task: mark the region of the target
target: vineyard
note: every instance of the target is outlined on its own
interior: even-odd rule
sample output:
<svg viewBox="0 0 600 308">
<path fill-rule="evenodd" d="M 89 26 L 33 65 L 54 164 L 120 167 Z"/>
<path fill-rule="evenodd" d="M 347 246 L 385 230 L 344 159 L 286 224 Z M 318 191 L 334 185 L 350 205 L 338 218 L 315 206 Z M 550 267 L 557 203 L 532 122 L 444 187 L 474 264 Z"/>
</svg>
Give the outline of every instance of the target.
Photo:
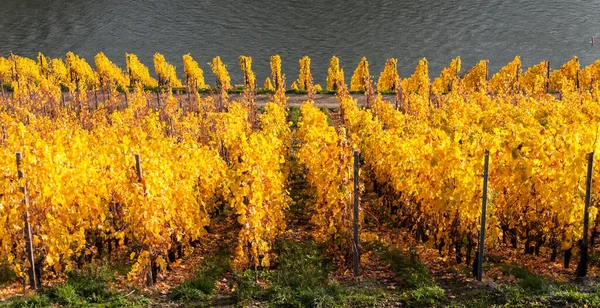
<svg viewBox="0 0 600 308">
<path fill-rule="evenodd" d="M 314 82 L 308 56 L 299 60 L 299 72 L 288 90 L 279 55 L 270 57 L 271 73 L 260 86 L 252 69 L 252 58 L 241 55 L 239 65 L 244 78 L 243 85 L 232 85 L 228 66 L 217 56 L 209 65 L 217 84 L 207 85 L 202 67 L 188 54 L 183 56 L 183 75 L 158 52 L 154 57 L 154 74 L 133 54 L 126 54 L 126 68 L 120 68 L 100 52 L 92 64 L 71 52 L 63 59 L 51 59 L 40 54 L 35 60 L 15 55 L 0 58 L 0 248 L 0 264 L 15 274 L 15 285 L 36 289 L 61 281 L 73 271 L 104 260 L 127 264 L 127 284 L 154 289 L 188 258 L 208 255 L 207 248 L 219 244 L 232 258 L 233 270 L 270 271 L 282 266 L 276 243 L 283 238 L 296 237 L 319 244 L 344 278 L 351 279 L 351 268 L 361 262 L 358 277 L 369 277 L 369 263 L 376 259 L 368 248 L 374 245 L 415 247 L 432 255 L 446 270 L 464 264 L 480 275 L 478 249 L 514 260 L 534 258 L 568 279 L 598 274 L 596 251 L 600 225 L 598 185 L 591 185 L 593 178 L 599 179 L 594 153 L 599 149 L 600 115 L 600 60 L 582 69 L 576 57 L 554 71 L 546 61 L 524 70 L 518 57 L 494 74 L 489 73 L 486 59 L 465 72 L 458 57 L 436 78 L 430 78 L 427 59 L 421 59 L 411 76 L 399 77 L 396 59 L 389 59 L 375 82 L 365 57 L 359 61 L 347 86 L 339 58 L 332 57 L 324 87 Z M 319 107 L 318 94 L 330 94 L 338 106 L 331 109 Z M 300 109 L 287 106 L 291 95 L 303 99 Z M 484 185 L 484 157 L 488 154 L 489 167 Z M 482 199 L 488 202 L 482 228 Z M 268 95 L 267 104 L 259 103 L 260 96 Z"/>
</svg>

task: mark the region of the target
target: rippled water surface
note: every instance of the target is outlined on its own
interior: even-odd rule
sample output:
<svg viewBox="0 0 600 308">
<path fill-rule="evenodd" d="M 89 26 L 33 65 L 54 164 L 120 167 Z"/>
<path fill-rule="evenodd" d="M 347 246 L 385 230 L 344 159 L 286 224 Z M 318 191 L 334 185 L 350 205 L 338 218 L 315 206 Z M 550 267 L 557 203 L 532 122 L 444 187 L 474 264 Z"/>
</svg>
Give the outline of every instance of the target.
<svg viewBox="0 0 600 308">
<path fill-rule="evenodd" d="M 519 54 L 527 67 L 548 58 L 554 69 L 576 54 L 585 66 L 600 57 L 600 0 L 570 1 L 536 0 L 438 1 L 428 0 L 318 1 L 314 0 L 244 1 L 205 0 L 195 1 L 117 0 L 75 1 L 58 0 L 50 1 L 19 0 L 2 2 L 0 9 L 0 55 L 16 54 L 33 57 L 39 51 L 54 57 L 63 57 L 68 50 L 78 53 L 92 62 L 95 54 L 101 51 L 123 67 L 125 51 L 136 53 L 147 65 L 152 66 L 152 55 L 156 52 L 164 53 L 167 59 L 181 68 L 181 56 L 190 52 L 206 71 L 211 58 L 219 54 L 229 66 L 234 82 L 241 83 L 238 55 L 253 56 L 253 66 L 260 84 L 269 73 L 268 61 L 271 54 L 281 54 L 283 61 L 283 69 L 289 80 L 297 78 L 298 60 L 303 54 L 311 57 L 313 74 L 317 82 L 324 83 L 330 57 L 337 54 L 348 78 L 362 55 L 368 57 L 372 74 L 378 75 L 388 57 L 398 57 L 401 76 L 410 75 L 420 58 L 425 57 L 430 61 L 430 74 L 435 75 L 455 56 L 461 56 L 465 70 L 481 59 L 490 59 L 490 70 L 495 71 Z M 592 34 L 598 37 L 595 47 L 590 44 Z"/>
</svg>

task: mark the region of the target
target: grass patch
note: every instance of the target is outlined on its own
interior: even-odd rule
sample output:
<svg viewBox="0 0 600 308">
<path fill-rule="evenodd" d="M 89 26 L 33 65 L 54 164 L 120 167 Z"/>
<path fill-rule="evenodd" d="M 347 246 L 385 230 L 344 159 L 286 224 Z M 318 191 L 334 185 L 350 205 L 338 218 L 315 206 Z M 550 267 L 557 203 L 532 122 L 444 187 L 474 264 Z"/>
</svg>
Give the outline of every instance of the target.
<svg viewBox="0 0 600 308">
<path fill-rule="evenodd" d="M 90 265 L 80 270 L 68 272 L 66 282 L 41 289 L 36 294 L 26 297 L 16 298 L 7 303 L 7 307 L 38 307 L 57 306 L 57 305 L 70 307 L 75 306 L 125 307 L 146 307 L 152 303 L 149 299 L 142 297 L 134 297 L 130 298 L 120 291 L 112 290 L 108 284 L 114 280 L 114 275 L 113 270 L 108 267 Z"/>
<path fill-rule="evenodd" d="M 375 242 L 369 244 L 370 248 L 382 259 L 387 262 L 395 273 L 402 287 L 405 291 L 401 293 L 399 298 L 400 302 L 410 307 L 422 307 L 443 306 L 447 305 L 449 301 L 445 290 L 437 285 L 432 275 L 427 266 L 420 262 L 417 252 L 412 248 L 406 251 L 391 247 L 384 247 Z"/>
<path fill-rule="evenodd" d="M 400 304 L 401 300 L 394 294 L 391 294 L 382 286 L 368 280 L 366 280 L 355 286 L 345 287 L 343 291 L 345 299 L 345 304 L 349 307 L 376 307 L 378 303 L 385 301 L 389 304 L 396 303 Z"/>
<path fill-rule="evenodd" d="M 378 302 L 388 297 L 387 293 L 378 287 L 348 286 L 340 285 L 330 279 L 330 264 L 317 244 L 312 241 L 299 242 L 279 240 L 274 247 L 279 256 L 275 270 L 265 271 L 245 271 L 236 273 L 236 279 L 237 285 L 235 289 L 236 300 L 242 305 L 259 302 L 258 306 L 285 307 L 372 307 Z"/>
<path fill-rule="evenodd" d="M 15 298 L 4 304 L 0 304 L 0 307 L 21 308 L 28 308 L 47 307 L 51 305 L 51 303 L 49 299 L 46 295 L 42 294 L 34 294 L 27 297 L 21 297 Z"/>
<path fill-rule="evenodd" d="M 448 301 L 444 290 L 438 286 L 424 286 L 404 293 L 403 299 L 408 306 L 415 307 L 427 307 L 438 306 Z"/>
<path fill-rule="evenodd" d="M 131 300 L 123 293 L 109 288 L 109 283 L 115 280 L 113 269 L 102 266 L 96 266 L 90 265 L 81 270 L 68 272 L 68 277 L 66 282 L 50 288 L 44 291 L 52 301 L 62 305 L 71 306 L 83 306 L 93 304 L 97 304 L 102 306 L 121 307 L 125 306 L 134 307 L 141 307 L 149 304 L 149 300 L 144 298 L 139 298 Z"/>
<path fill-rule="evenodd" d="M 544 279 L 539 276 L 532 274 L 528 269 L 518 265 L 514 264 L 503 264 L 500 268 L 504 275 L 512 275 L 519 280 L 519 286 L 528 291 L 543 291 L 546 286 Z"/>
<path fill-rule="evenodd" d="M 256 94 L 274 94 L 275 92 L 275 91 L 262 88 L 260 88 L 256 90 Z"/>
<path fill-rule="evenodd" d="M 307 91 L 305 90 L 298 90 L 292 89 L 288 89 L 284 92 L 287 94 L 295 94 L 300 95 L 307 94 Z"/>
<path fill-rule="evenodd" d="M 431 287 L 435 286 L 434 280 L 428 268 L 424 264 L 420 262 L 418 255 L 415 250 L 411 250 L 407 253 L 395 248 L 385 250 L 379 252 L 381 258 L 390 264 L 390 265 L 402 283 L 404 287 L 412 288 Z"/>
<path fill-rule="evenodd" d="M 265 301 L 278 306 L 281 305 L 295 307 L 310 307 L 333 303 L 337 293 L 337 284 L 328 284 L 329 270 L 322 253 L 319 248 L 314 242 L 298 243 L 290 241 L 277 241 L 275 249 L 278 255 L 276 270 L 257 272 L 248 270 L 237 274 L 238 285 L 235 291 L 236 298 L 241 301 L 253 298 Z M 264 288 L 255 281 L 262 280 L 266 281 L 268 287 Z"/>
<path fill-rule="evenodd" d="M 287 181 L 287 189 L 289 190 L 292 201 L 289 208 L 290 215 L 286 215 L 290 227 L 297 225 L 307 224 L 309 222 L 311 209 L 309 207 L 314 197 L 310 190 L 310 187 L 306 179 L 306 173 L 303 166 L 298 162 L 298 158 L 295 154 L 294 149 L 289 157 L 290 172 Z M 292 147 L 298 147 L 297 144 Z"/>
<path fill-rule="evenodd" d="M 443 281 L 443 285 L 450 293 L 458 295 L 452 304 L 470 307 L 484 307 L 497 306 L 520 307 L 600 307 L 600 288 L 592 283 L 588 285 L 583 284 L 557 282 L 531 273 L 527 268 L 514 264 L 498 264 L 498 268 L 506 275 L 512 275 L 519 281 L 515 283 L 499 284 L 492 283 L 483 285 L 477 284 L 473 285 L 465 284 L 459 280 Z"/>
<path fill-rule="evenodd" d="M 501 302 L 506 303 L 518 303 L 522 302 L 526 294 L 524 289 L 518 285 L 512 284 L 504 284 L 500 285 L 498 289 L 501 295 Z"/>
<path fill-rule="evenodd" d="M 518 284 L 505 284 L 498 288 L 502 295 L 502 305 L 513 306 L 528 307 L 532 306 L 549 307 L 600 307 L 600 295 L 598 287 L 591 287 L 587 289 L 583 289 L 578 286 L 574 286 L 570 284 L 552 284 L 545 287 L 543 294 L 535 290 L 529 290 L 522 287 Z"/>
<path fill-rule="evenodd" d="M 215 281 L 220 277 L 231 270 L 231 260 L 229 255 L 219 254 L 218 255 L 205 259 L 195 272 L 193 276 L 189 278 L 180 285 L 173 289 L 169 296 L 170 299 L 175 300 L 197 300 L 202 299 L 211 294 L 215 291 Z"/>
<path fill-rule="evenodd" d="M 82 270 L 69 272 L 67 282 L 62 289 L 60 286 L 54 289 L 54 293 L 58 294 L 62 293 L 68 295 L 72 293 L 67 289 L 71 289 L 73 294 L 91 303 L 98 303 L 110 299 L 115 293 L 109 290 L 108 285 L 114 278 L 113 270 L 103 267 L 95 267 L 91 265 Z"/>
<path fill-rule="evenodd" d="M 543 301 L 550 305 L 557 306 L 582 307 L 580 306 L 595 307 L 600 307 L 600 294 L 598 293 L 598 289 L 596 289 L 595 292 L 584 292 L 576 290 L 571 290 L 559 291 L 551 294 L 546 297 Z"/>
<path fill-rule="evenodd" d="M 324 90 L 316 92 L 319 94 L 328 94 L 333 95 L 337 94 L 337 91 L 335 90 Z"/>
</svg>

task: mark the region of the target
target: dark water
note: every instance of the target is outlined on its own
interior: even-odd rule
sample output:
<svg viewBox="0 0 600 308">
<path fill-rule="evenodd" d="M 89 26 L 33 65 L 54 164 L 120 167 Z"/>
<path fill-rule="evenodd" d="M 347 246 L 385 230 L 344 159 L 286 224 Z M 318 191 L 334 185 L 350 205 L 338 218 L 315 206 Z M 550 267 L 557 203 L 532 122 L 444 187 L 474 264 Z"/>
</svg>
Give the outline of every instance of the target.
<svg viewBox="0 0 600 308">
<path fill-rule="evenodd" d="M 311 57 L 313 74 L 318 83 L 324 84 L 329 60 L 332 55 L 338 55 L 348 79 L 361 56 L 367 56 L 372 74 L 378 76 L 387 57 L 399 58 L 399 68 L 402 78 L 411 74 L 419 59 L 425 56 L 430 62 L 430 74 L 435 75 L 456 56 L 462 56 L 464 71 L 481 59 L 490 59 L 490 70 L 495 71 L 520 54 L 526 67 L 547 59 L 556 68 L 576 54 L 584 66 L 600 58 L 600 0 L 572 1 L 538 0 L 437 1 L 429 0 L 318 1 L 314 0 L 244 1 L 191 0 L 177 1 L 138 0 L 54 1 L 15 0 L 0 2 L 0 55 L 16 54 L 33 57 L 40 51 L 53 57 L 62 57 L 69 50 L 87 58 L 92 64 L 94 54 L 102 51 L 117 64 L 124 66 L 125 52 L 134 52 L 152 69 L 152 56 L 156 51 L 165 54 L 167 60 L 177 65 L 181 74 L 182 55 L 189 53 L 200 63 L 208 80 L 213 80 L 207 63 L 218 54 L 229 67 L 234 83 L 241 83 L 238 55 L 253 56 L 253 67 L 260 85 L 269 74 L 269 55 L 281 54 L 288 84 L 297 77 L 299 58 L 306 54 Z M 598 37 L 596 47 L 590 44 L 592 34 Z"/>
</svg>

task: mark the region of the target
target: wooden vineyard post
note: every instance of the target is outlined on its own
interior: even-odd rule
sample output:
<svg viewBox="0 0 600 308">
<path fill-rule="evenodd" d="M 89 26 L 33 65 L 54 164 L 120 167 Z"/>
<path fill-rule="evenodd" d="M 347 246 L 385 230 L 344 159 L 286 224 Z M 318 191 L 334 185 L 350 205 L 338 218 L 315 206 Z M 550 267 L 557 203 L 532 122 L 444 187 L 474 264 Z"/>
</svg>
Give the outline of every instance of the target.
<svg viewBox="0 0 600 308">
<path fill-rule="evenodd" d="M 547 61 L 547 72 L 546 77 L 547 81 L 546 81 L 547 83 L 546 88 L 547 86 L 546 92 L 549 93 L 550 91 L 550 61 Z"/>
<path fill-rule="evenodd" d="M 588 243 L 589 221 L 589 209 L 591 201 L 592 176 L 593 172 L 593 166 L 594 152 L 588 153 L 588 166 L 586 182 L 586 191 L 584 211 L 583 232 L 583 238 L 581 244 L 581 253 L 579 265 L 577 269 L 577 277 L 581 278 L 586 277 L 587 273 L 588 253 Z"/>
<path fill-rule="evenodd" d="M 190 85 L 190 79 L 188 75 L 187 77 L 187 82 L 186 80 L 187 90 L 186 88 L 188 99 L 188 105 L 187 103 L 188 109 L 189 109 L 191 105 L 191 95 L 192 87 Z"/>
<path fill-rule="evenodd" d="M 155 88 L 156 92 L 157 102 L 157 109 L 160 110 L 160 102 L 159 87 Z"/>
<path fill-rule="evenodd" d="M 577 58 L 577 66 L 578 68 L 576 72 L 576 86 L 577 90 L 580 90 L 580 83 L 579 79 L 580 71 L 581 70 L 580 67 L 579 58 Z"/>
<path fill-rule="evenodd" d="M 354 276 L 358 277 L 360 272 L 359 269 L 360 256 L 359 237 L 359 225 L 358 221 L 359 211 L 358 204 L 359 206 L 359 189 L 358 185 L 359 177 L 359 151 L 354 149 L 354 194 L 353 225 L 353 239 L 354 243 L 353 248 L 353 266 Z"/>
<path fill-rule="evenodd" d="M 515 82 L 513 88 L 513 90 L 519 91 L 519 83 L 518 85 L 519 77 L 519 70 L 520 66 L 517 66 L 515 74 Z"/>
<path fill-rule="evenodd" d="M 141 184 L 142 180 L 142 172 L 140 158 L 140 154 L 138 153 L 136 154 L 135 155 L 136 168 L 136 172 L 138 179 L 138 180 Z"/>
<path fill-rule="evenodd" d="M 31 227 L 29 221 L 29 211 L 28 213 L 29 205 L 27 195 L 26 183 L 24 183 L 20 190 L 23 194 L 23 205 L 26 207 L 23 213 L 24 225 L 24 235 L 26 243 L 26 252 L 27 258 L 30 264 L 30 268 L 28 270 L 29 279 L 30 283 L 30 289 L 35 290 L 37 289 L 38 280 L 36 276 L 35 263 L 34 253 L 33 248 Z M 25 177 L 21 170 L 22 154 L 21 152 L 16 152 L 16 163 L 17 167 L 18 179 L 21 180 Z"/>
<path fill-rule="evenodd" d="M 478 251 L 477 260 L 477 272 L 476 274 L 478 282 L 482 280 L 482 272 L 484 252 L 485 231 L 486 221 L 487 190 L 488 185 L 489 169 L 489 152 L 490 151 L 486 150 L 484 156 L 484 166 L 483 185 L 482 208 L 481 221 L 481 225 Z"/>
<path fill-rule="evenodd" d="M 153 286 L 155 277 L 153 277 L 153 273 L 154 263 L 152 259 L 152 253 L 150 250 L 150 269 L 147 273 L 146 278 L 146 285 L 149 287 Z M 135 157 L 135 162 L 136 174 L 139 182 L 142 183 L 143 179 L 142 174 L 141 163 L 140 154 L 136 152 Z"/>
</svg>

